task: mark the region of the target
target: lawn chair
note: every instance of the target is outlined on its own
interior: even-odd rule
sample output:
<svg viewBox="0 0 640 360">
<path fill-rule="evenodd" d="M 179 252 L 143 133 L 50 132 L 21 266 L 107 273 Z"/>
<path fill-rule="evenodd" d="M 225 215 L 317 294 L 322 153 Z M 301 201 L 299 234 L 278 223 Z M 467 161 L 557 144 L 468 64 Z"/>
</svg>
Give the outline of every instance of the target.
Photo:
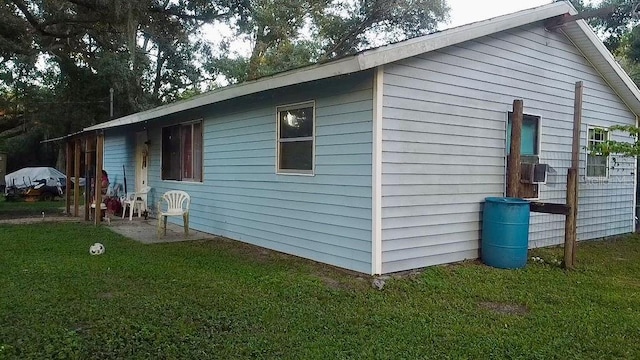
<svg viewBox="0 0 640 360">
<path fill-rule="evenodd" d="M 148 211 L 147 204 L 147 195 L 151 188 L 152 187 L 146 186 L 137 192 L 129 193 L 124 197 L 122 199 L 122 218 L 124 219 L 126 212 L 127 207 L 129 207 L 129 220 L 132 221 L 133 212 L 137 210 L 138 215 L 139 219 L 142 215 L 142 213 Z"/>
<path fill-rule="evenodd" d="M 189 228 L 189 212 L 190 198 L 189 194 L 183 191 L 175 190 L 171 190 L 163 194 L 161 199 L 158 203 L 158 234 L 159 236 L 163 228 L 163 235 L 166 235 L 167 216 L 182 216 L 183 220 L 185 236 L 188 236 Z M 162 209 L 164 208 L 163 203 L 166 203 L 166 210 Z"/>
</svg>

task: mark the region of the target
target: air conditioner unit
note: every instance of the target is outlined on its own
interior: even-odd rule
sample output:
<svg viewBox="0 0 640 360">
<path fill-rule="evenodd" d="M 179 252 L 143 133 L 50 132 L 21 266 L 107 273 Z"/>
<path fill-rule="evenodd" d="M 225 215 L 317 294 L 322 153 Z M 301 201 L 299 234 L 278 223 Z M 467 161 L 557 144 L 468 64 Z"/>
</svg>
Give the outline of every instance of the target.
<svg viewBox="0 0 640 360">
<path fill-rule="evenodd" d="M 529 163 L 521 163 L 521 181 L 525 183 L 536 184 L 546 184 L 547 180 L 547 175 L 549 167 L 547 164 Z"/>
</svg>

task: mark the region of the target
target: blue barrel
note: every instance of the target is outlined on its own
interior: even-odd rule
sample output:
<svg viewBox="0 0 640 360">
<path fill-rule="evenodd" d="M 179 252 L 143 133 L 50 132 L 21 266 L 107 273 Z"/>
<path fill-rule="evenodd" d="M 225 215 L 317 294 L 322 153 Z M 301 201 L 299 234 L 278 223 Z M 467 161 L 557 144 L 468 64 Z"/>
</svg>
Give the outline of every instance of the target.
<svg viewBox="0 0 640 360">
<path fill-rule="evenodd" d="M 530 208 L 529 202 L 518 198 L 488 197 L 484 202 L 481 256 L 484 263 L 493 267 L 509 269 L 521 268 L 525 266 L 527 261 Z"/>
</svg>

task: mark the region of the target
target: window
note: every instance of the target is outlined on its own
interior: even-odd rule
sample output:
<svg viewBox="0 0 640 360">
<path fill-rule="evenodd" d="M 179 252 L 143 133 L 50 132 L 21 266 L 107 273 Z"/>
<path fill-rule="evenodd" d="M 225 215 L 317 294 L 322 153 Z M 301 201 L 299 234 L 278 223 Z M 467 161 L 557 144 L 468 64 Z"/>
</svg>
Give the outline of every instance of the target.
<svg viewBox="0 0 640 360">
<path fill-rule="evenodd" d="M 162 128 L 162 180 L 193 181 L 202 182 L 202 121 L 178 125 Z"/>
<path fill-rule="evenodd" d="M 587 177 L 598 178 L 603 178 L 608 177 L 608 157 L 604 155 L 592 154 L 587 150 L 587 155 L 586 172 Z M 608 140 L 609 134 L 608 130 L 603 128 L 588 127 L 588 134 L 587 149 L 599 143 L 602 143 Z"/>
<path fill-rule="evenodd" d="M 277 153 L 277 169 L 279 173 L 309 174 L 313 174 L 314 164 L 314 102 L 305 103 L 279 107 L 277 109 L 278 134 Z"/>
<path fill-rule="evenodd" d="M 521 180 L 519 184 L 517 192 L 519 197 L 527 199 L 535 199 L 539 198 L 539 184 L 531 182 L 531 174 L 530 169 L 536 169 L 533 166 L 539 162 L 540 148 L 540 117 L 538 116 L 523 114 L 523 119 L 521 137 L 521 147 L 520 149 L 521 155 L 520 176 Z M 507 138 L 506 151 L 507 157 L 510 153 L 511 139 L 511 135 L 513 112 L 509 112 L 508 115 L 506 140 Z M 509 165 L 507 168 L 507 177 L 510 170 Z"/>
<path fill-rule="evenodd" d="M 528 156 L 535 155 L 539 155 L 539 123 L 540 117 L 531 115 L 524 114 L 523 119 L 521 141 L 521 155 Z M 506 146 L 507 156 L 510 152 L 512 117 L 514 113 L 510 112 L 508 113 L 507 136 L 507 148 Z"/>
</svg>

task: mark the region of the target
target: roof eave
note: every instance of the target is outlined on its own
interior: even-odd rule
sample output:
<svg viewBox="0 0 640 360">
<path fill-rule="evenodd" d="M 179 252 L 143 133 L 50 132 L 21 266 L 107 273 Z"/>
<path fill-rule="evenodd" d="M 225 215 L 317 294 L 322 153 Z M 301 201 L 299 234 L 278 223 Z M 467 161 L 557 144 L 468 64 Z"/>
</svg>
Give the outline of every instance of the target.
<svg viewBox="0 0 640 360">
<path fill-rule="evenodd" d="M 582 53 L 585 57 L 634 114 L 640 115 L 640 91 L 637 86 L 612 55 L 588 24 L 583 19 L 563 25 L 562 31 Z"/>
<path fill-rule="evenodd" d="M 499 32 L 522 26 L 528 24 L 546 20 L 558 16 L 566 14 L 574 15 L 578 12 L 567 2 L 558 2 L 551 4 L 469 24 L 416 38 L 364 52 L 361 57 L 361 69 L 368 69 L 439 49 Z"/>
</svg>

